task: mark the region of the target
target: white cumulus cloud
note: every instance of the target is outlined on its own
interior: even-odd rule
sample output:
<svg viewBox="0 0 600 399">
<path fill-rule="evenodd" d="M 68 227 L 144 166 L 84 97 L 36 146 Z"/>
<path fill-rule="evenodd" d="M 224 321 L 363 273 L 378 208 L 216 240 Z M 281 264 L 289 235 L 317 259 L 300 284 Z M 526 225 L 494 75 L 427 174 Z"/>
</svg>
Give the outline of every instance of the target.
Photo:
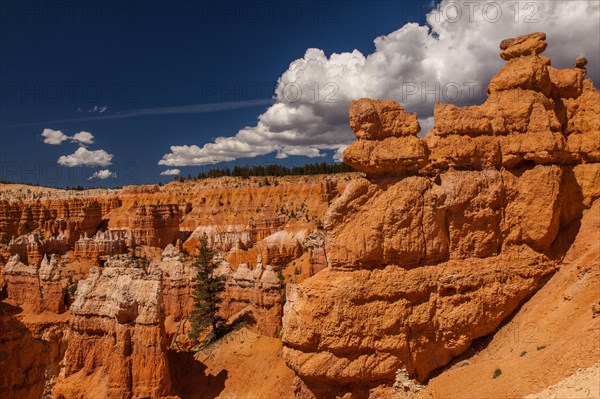
<svg viewBox="0 0 600 399">
<path fill-rule="evenodd" d="M 466 1 L 444 0 L 428 13 L 426 26 L 410 23 L 389 34 L 375 38 L 375 52 L 365 55 L 358 50 L 327 56 L 321 49 L 309 48 L 301 59 L 294 60 L 278 80 L 273 105 L 260 115 L 255 126 L 246 126 L 230 137 L 220 137 L 202 146 L 194 145 L 172 146 L 158 163 L 167 166 L 202 165 L 258 156 L 276 152 L 279 159 L 291 155 L 322 156 L 322 150 L 336 150 L 335 159 L 340 161 L 341 149 L 356 139 L 348 125 L 348 107 L 351 100 L 363 97 L 397 100 L 410 112 L 418 112 L 425 132 L 432 126 L 433 105 L 437 100 L 461 105 L 483 101 L 488 80 L 505 64 L 498 55 L 500 40 L 536 31 L 546 31 L 549 45 L 545 55 L 551 58 L 555 67 L 571 67 L 576 56 L 588 57 L 588 75 L 598 84 L 600 61 L 597 38 L 600 34 L 600 1 L 534 1 L 530 2 L 500 1 Z"/>
<path fill-rule="evenodd" d="M 105 170 L 101 170 L 97 171 L 91 175 L 88 179 L 89 180 L 98 179 L 103 180 L 112 177 L 112 178 L 116 178 L 117 176 L 115 172 L 111 172 L 110 170 L 104 169 Z"/>
<path fill-rule="evenodd" d="M 59 157 L 58 164 L 69 167 L 84 166 L 88 166 L 93 167 L 97 166 L 104 167 L 111 165 L 112 161 L 113 155 L 103 150 L 89 150 L 84 147 L 79 147 L 73 154 Z"/>
<path fill-rule="evenodd" d="M 94 143 L 94 137 L 90 132 L 82 131 L 78 133 L 77 133 L 70 138 L 72 142 L 77 142 L 84 145 L 90 145 Z"/>
<path fill-rule="evenodd" d="M 161 172 L 160 175 L 168 175 L 166 176 L 179 175 L 180 173 L 180 169 L 168 169 L 166 170 Z"/>
<path fill-rule="evenodd" d="M 62 131 L 45 128 L 41 134 L 44 138 L 43 142 L 46 144 L 54 145 L 58 145 L 67 140 L 68 140 L 69 137 L 62 132 Z"/>
<path fill-rule="evenodd" d="M 66 135 L 62 131 L 58 130 L 54 130 L 49 128 L 45 128 L 41 134 L 44 138 L 43 142 L 46 144 L 55 145 L 59 145 L 66 141 L 69 141 L 73 143 L 77 143 L 81 145 L 90 145 L 94 143 L 94 137 L 92 133 L 86 131 L 82 131 L 71 136 Z"/>
</svg>

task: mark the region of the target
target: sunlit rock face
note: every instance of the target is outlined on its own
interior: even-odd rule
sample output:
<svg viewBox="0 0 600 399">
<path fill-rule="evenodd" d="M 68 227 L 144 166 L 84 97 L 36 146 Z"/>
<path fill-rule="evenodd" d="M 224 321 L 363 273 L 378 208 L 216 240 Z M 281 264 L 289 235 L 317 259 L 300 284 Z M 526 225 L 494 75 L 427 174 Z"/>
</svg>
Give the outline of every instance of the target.
<svg viewBox="0 0 600 399">
<path fill-rule="evenodd" d="M 63 313 L 66 309 L 64 298 L 63 287 L 61 279 L 61 266 L 56 255 L 52 255 L 49 259 L 46 255 L 39 265 L 27 265 L 20 261 L 20 256 L 17 254 L 12 256 L 4 266 L 3 270 L 4 280 L 6 285 L 7 301 L 16 306 L 30 306 L 34 313 L 41 313 L 46 310 L 56 313 Z"/>
<path fill-rule="evenodd" d="M 300 393 L 326 397 L 361 391 L 382 383 L 392 384 L 398 369 L 406 369 L 411 377 L 423 381 L 436 369 L 468 349 L 474 339 L 490 333 L 545 283 L 566 251 L 584 209 L 600 196 L 597 186 L 600 171 L 600 95 L 585 76 L 584 60 L 576 60 L 574 69 L 559 70 L 550 66 L 550 60 L 540 55 L 546 47 L 545 34 L 537 33 L 501 42 L 501 56 L 508 62 L 490 82 L 487 99 L 483 105 L 464 107 L 438 103 L 434 112 L 434 129 L 420 139 L 417 118 L 392 101 L 361 99 L 350 104 L 350 124 L 359 139 L 345 150 L 344 160 L 367 175 L 351 183 L 340 197 L 334 200 L 325 217 L 325 250 L 330 267 L 288 290 L 283 326 L 284 358 L 302 379 Z"/>
<path fill-rule="evenodd" d="M 84 387 L 91 385 L 90 381 L 81 380 L 81 370 L 86 377 L 99 372 L 108 397 L 157 397 L 169 395 L 171 387 L 167 355 L 167 345 L 164 327 L 164 314 L 161 291 L 163 278 L 160 270 L 147 272 L 133 264 L 126 258 L 109 260 L 104 268 L 93 267 L 87 279 L 80 281 L 74 301 L 70 309 L 72 317 L 70 322 L 68 347 L 64 360 L 64 368 L 53 394 L 71 397 L 78 393 L 69 386 L 75 381 L 80 381 Z"/>
<path fill-rule="evenodd" d="M 249 321 L 249 327 L 263 335 L 275 337 L 281 324 L 282 308 L 282 291 L 283 285 L 277 274 L 270 265 L 263 265 L 261 256 L 259 255 L 255 267 L 251 268 L 248 264 L 242 262 L 234 272 L 227 263 L 223 262 L 216 271 L 226 279 L 226 288 L 223 296 L 224 300 L 221 311 L 225 318 L 231 318 L 242 317 Z"/>
</svg>

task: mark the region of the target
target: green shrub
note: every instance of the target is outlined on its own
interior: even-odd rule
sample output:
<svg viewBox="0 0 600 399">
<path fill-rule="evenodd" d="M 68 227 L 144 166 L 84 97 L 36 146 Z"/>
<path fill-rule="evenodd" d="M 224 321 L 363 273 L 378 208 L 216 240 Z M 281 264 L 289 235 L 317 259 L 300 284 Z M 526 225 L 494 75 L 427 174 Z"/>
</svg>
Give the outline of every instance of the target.
<svg viewBox="0 0 600 399">
<path fill-rule="evenodd" d="M 495 379 L 501 375 L 502 373 L 501 369 L 499 368 L 497 368 L 494 370 L 493 377 L 491 378 Z"/>
</svg>

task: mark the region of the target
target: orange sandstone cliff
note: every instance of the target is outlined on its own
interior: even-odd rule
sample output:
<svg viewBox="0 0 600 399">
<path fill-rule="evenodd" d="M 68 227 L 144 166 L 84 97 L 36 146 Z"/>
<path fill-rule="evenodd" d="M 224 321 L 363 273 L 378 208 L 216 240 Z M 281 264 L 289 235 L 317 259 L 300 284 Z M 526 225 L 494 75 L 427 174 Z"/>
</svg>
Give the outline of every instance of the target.
<svg viewBox="0 0 600 399">
<path fill-rule="evenodd" d="M 351 102 L 350 124 L 359 139 L 344 152 L 344 160 L 367 176 L 352 182 L 328 210 L 324 220 L 328 268 L 288 290 L 283 326 L 284 358 L 301 379 L 297 386 L 298 397 L 366 397 L 380 386 L 392 386 L 400 369 L 417 381 L 426 382 L 433 372 L 467 350 L 475 339 L 491 333 L 542 287 L 561 266 L 561 262 L 577 233 L 583 213 L 600 195 L 600 95 L 585 76 L 584 61 L 577 60 L 575 69 L 558 70 L 550 66 L 550 60 L 539 55 L 547 47 L 543 32 L 501 42 L 501 56 L 508 62 L 490 82 L 487 99 L 483 105 L 460 108 L 450 104 L 435 104 L 434 127 L 423 139 L 416 136 L 420 129 L 415 114 L 409 115 L 396 102 L 364 99 Z"/>
</svg>

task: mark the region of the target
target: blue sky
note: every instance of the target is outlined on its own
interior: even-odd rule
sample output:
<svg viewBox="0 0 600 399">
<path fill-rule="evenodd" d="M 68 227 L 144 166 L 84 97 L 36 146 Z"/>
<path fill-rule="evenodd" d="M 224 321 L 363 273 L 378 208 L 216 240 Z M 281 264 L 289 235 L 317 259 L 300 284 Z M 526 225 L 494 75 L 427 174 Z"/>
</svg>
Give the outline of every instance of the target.
<svg viewBox="0 0 600 399">
<path fill-rule="evenodd" d="M 89 185 L 100 186 L 167 181 L 173 178 L 159 175 L 164 169 L 156 163 L 171 145 L 193 143 L 200 145 L 219 135 L 231 135 L 244 125 L 255 124 L 257 116 L 268 107 L 277 79 L 293 60 L 302 56 L 308 47 L 321 47 L 326 53 L 359 50 L 368 52 L 373 49 L 373 37 L 390 32 L 405 22 L 404 7 L 395 2 L 293 2 L 286 4 L 259 2 L 252 6 L 244 3 L 194 2 L 126 2 L 119 5 L 95 2 L 89 7 L 74 7 L 72 3 L 53 3 L 3 4 L 0 40 L 0 72 L 2 87 L 0 123 L 2 179 L 58 185 Z M 99 168 L 69 168 L 45 164 L 77 149 L 77 144 L 45 145 L 40 136 L 44 128 L 59 130 L 68 135 L 81 131 L 91 132 L 96 139 L 90 150 L 101 148 L 114 155 L 112 168 L 118 171 L 118 179 L 88 181 L 84 178 Z M 161 115 L 119 119 L 60 122 L 60 120 L 112 115 L 135 109 L 185 106 L 195 104 L 246 101 L 264 99 L 262 104 L 240 109 L 192 114 Z M 237 164 L 278 162 L 301 164 L 311 160 L 304 157 L 293 157 L 280 161 L 268 154 L 259 158 L 239 160 Z M 183 175 L 198 173 L 203 167 L 181 168 Z M 109 106 L 104 113 L 90 111 L 96 107 Z M 413 19 L 422 18 L 425 13 L 411 12 Z"/>
<path fill-rule="evenodd" d="M 464 18 L 425 24 L 426 14 L 437 5 L 429 1 L 399 2 L 390 1 L 272 2 L 157 2 L 31 2 L 3 1 L 0 6 L 0 179 L 58 186 L 113 186 L 171 181 L 172 177 L 159 175 L 167 169 L 179 169 L 184 177 L 215 166 L 232 165 L 279 163 L 292 165 L 333 160 L 352 138 L 347 125 L 347 103 L 353 98 L 362 96 L 392 98 L 403 103 L 409 112 L 418 111 L 424 128 L 430 125 L 434 98 L 407 98 L 395 89 L 410 81 L 412 85 L 475 81 L 483 85 L 503 63 L 496 56 L 499 39 L 541 29 L 559 31 L 564 28 L 556 18 L 573 27 L 567 13 L 579 21 L 569 40 L 561 39 L 553 51 L 559 58 L 558 66 L 567 67 L 575 56 L 584 55 L 594 62 L 598 57 L 597 42 L 584 44 L 576 38 L 598 32 L 596 2 L 567 2 L 580 5 L 567 11 L 541 7 L 536 24 L 512 23 L 512 16 L 492 25 L 489 16 L 469 21 Z M 284 102 L 285 88 L 295 84 L 303 89 L 300 102 Z M 62 132 L 52 134 L 58 144 L 45 144 L 44 128 Z M 91 132 L 93 139 L 85 144 L 72 136 L 79 132 Z M 89 154 L 105 159 L 94 166 L 83 166 Z M 471 60 L 478 51 L 489 54 L 490 63 Z M 437 2 L 438 15 L 452 16 L 451 11 Z M 104 170 L 106 179 L 89 179 L 93 173 Z M 477 97 L 453 101 L 462 104 L 482 100 Z M 320 89 L 318 102 L 314 97 L 313 85 Z M 590 74 L 597 83 L 597 70 L 592 67 Z M 323 100 L 332 93 L 335 105 Z M 376 45 L 373 39 L 386 34 Z M 84 157 L 67 157 L 78 152 Z"/>
</svg>

